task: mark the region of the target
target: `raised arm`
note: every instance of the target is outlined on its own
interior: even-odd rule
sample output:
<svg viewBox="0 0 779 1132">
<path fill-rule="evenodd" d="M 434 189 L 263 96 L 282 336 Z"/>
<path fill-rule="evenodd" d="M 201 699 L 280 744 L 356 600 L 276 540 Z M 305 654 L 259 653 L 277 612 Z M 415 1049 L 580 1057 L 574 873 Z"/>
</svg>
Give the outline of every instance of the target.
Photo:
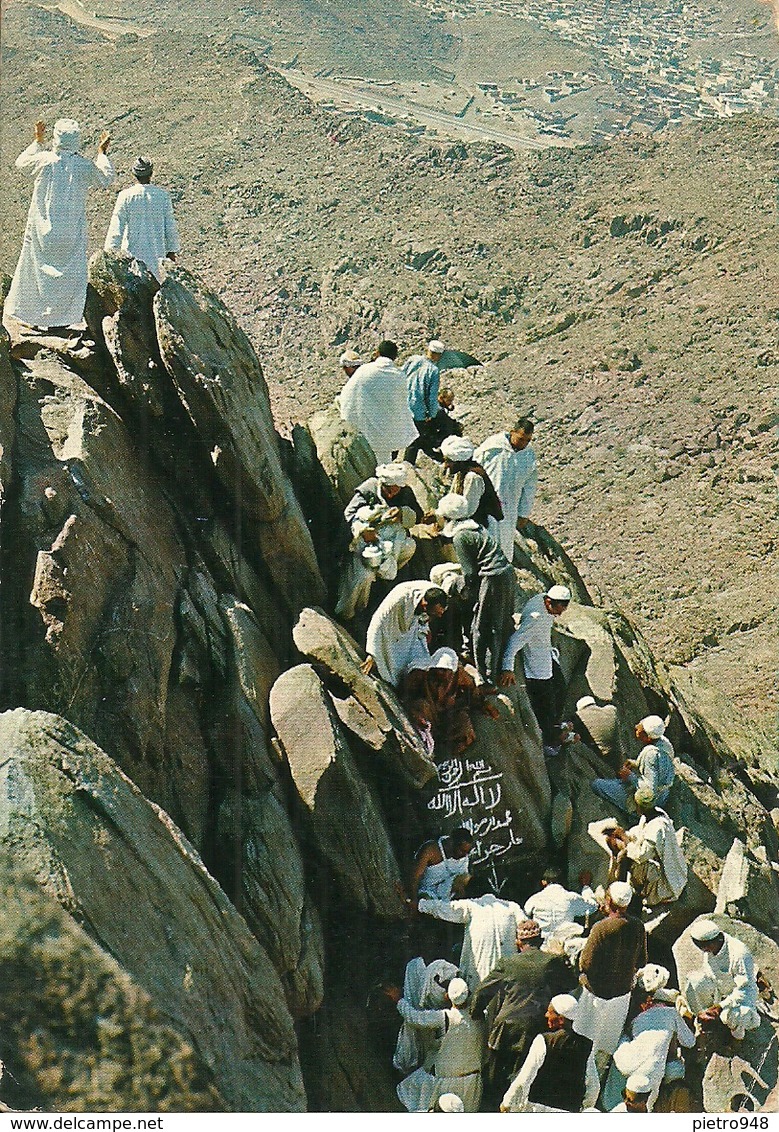
<svg viewBox="0 0 779 1132">
<path fill-rule="evenodd" d="M 45 123 L 41 120 L 37 120 L 34 126 L 34 141 L 16 160 L 15 167 L 28 175 L 33 176 L 37 174 L 49 158 L 49 151 L 45 150 L 42 145 L 45 135 Z"/>
</svg>

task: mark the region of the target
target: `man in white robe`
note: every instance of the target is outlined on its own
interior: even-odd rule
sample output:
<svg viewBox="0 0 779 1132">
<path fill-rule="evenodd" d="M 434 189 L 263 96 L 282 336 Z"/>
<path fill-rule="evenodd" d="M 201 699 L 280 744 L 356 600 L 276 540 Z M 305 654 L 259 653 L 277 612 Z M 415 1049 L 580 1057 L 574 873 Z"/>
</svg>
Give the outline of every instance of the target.
<svg viewBox="0 0 779 1132">
<path fill-rule="evenodd" d="M 451 1006 L 442 1010 L 415 1010 L 402 998 L 398 1004 L 398 1010 L 405 1021 L 419 1027 L 428 1026 L 437 1030 L 445 1029 L 445 1034 L 431 1064 L 421 1067 L 401 1082 L 397 1088 L 398 1098 L 409 1112 L 428 1112 L 443 1094 L 455 1094 L 462 1099 L 465 1112 L 475 1113 L 479 1111 L 482 1092 L 481 1072 L 484 1053 L 484 1026 L 482 1022 L 471 1017 L 466 1008 L 469 992 L 467 984 L 460 978 L 455 978 L 448 985 L 447 996 Z"/>
<path fill-rule="evenodd" d="M 745 944 L 722 930 L 713 920 L 697 920 L 689 929 L 690 938 L 702 954 L 702 966 L 689 972 L 682 994 L 682 1003 L 696 1019 L 698 1029 L 711 1028 L 717 1019 L 729 1029 L 734 1040 L 743 1040 L 747 1030 L 759 1028 L 760 1018 L 757 1008 L 759 993 L 757 983 L 754 957 Z"/>
<path fill-rule="evenodd" d="M 536 921 L 539 925 L 545 941 L 551 936 L 564 924 L 569 924 L 593 914 L 598 910 L 598 904 L 593 891 L 588 885 L 584 887 L 581 894 L 565 889 L 561 882 L 563 876 L 558 869 L 551 867 L 546 870 L 542 879 L 540 891 L 530 896 L 524 906 L 525 918 Z"/>
<path fill-rule="evenodd" d="M 395 363 L 398 353 L 397 345 L 390 341 L 381 341 L 375 360 L 360 366 L 347 382 L 338 398 L 340 417 L 365 436 L 373 451 L 379 464 L 389 463 L 398 451 L 405 448 L 418 434 L 409 405 L 406 376 Z"/>
<path fill-rule="evenodd" d="M 157 279 L 161 280 L 162 263 L 166 258 L 175 261 L 180 246 L 170 193 L 161 187 L 150 183 L 154 165 L 146 158 L 138 157 L 131 168 L 137 183 L 121 191 L 118 195 L 105 242 L 105 250 L 123 250 L 144 264 Z"/>
<path fill-rule="evenodd" d="M 524 527 L 528 522 L 536 494 L 538 478 L 536 457 L 530 445 L 534 430 L 534 423 L 527 418 L 521 418 L 508 432 L 496 434 L 484 441 L 474 454 L 474 460 L 485 469 L 496 491 L 503 510 L 504 518 L 499 522 L 490 519 L 491 531 L 497 538 L 508 561 L 513 562 L 515 531 Z"/>
<path fill-rule="evenodd" d="M 114 169 L 107 155 L 111 134 L 103 132 L 94 162 L 79 154 L 80 126 L 72 119 L 61 119 L 55 123 L 52 150 L 44 149 L 45 123 L 39 120 L 35 125 L 35 140 L 16 160 L 16 167 L 35 180 L 21 253 L 4 309 L 6 314 L 29 326 L 44 328 L 68 327 L 82 322 L 87 291 L 87 241 L 86 196 L 90 187 L 108 188 L 114 179 Z"/>
<path fill-rule="evenodd" d="M 362 668 L 368 675 L 376 668 L 381 678 L 396 687 L 407 671 L 435 667 L 442 652 L 451 653 L 451 649 L 437 650 L 431 657 L 427 639 L 430 619 L 440 618 L 445 613 L 448 599 L 444 591 L 419 580 L 398 583 L 377 608 L 369 624 L 366 643 L 367 658 Z"/>
<path fill-rule="evenodd" d="M 454 964 L 439 958 L 426 965 L 421 957 L 416 957 L 407 964 L 405 973 L 402 998 L 415 1010 L 442 1010 L 448 1004 L 446 990 L 451 980 L 457 976 L 458 970 Z M 394 1067 L 407 1075 L 434 1056 L 444 1033 L 443 1026 L 439 1030 L 432 1027 L 417 1027 L 412 1022 L 404 1020 L 398 1035 L 393 1062 Z"/>
<path fill-rule="evenodd" d="M 421 897 L 418 903 L 418 911 L 449 922 L 465 924 L 465 931 L 459 961 L 460 972 L 472 991 L 491 973 L 501 959 L 516 954 L 517 925 L 527 920 L 521 907 L 512 901 L 502 900 L 490 893 L 477 898 L 446 901 Z"/>
</svg>

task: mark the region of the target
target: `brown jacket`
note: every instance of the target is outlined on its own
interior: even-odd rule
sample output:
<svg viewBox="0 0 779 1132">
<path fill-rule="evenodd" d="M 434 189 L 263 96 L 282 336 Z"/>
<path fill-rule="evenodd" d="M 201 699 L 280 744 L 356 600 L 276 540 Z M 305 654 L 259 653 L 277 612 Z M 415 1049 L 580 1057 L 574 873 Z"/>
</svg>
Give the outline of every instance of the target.
<svg viewBox="0 0 779 1132">
<path fill-rule="evenodd" d="M 631 991 L 635 972 L 647 962 L 646 932 L 642 923 L 632 916 L 625 917 L 611 916 L 595 924 L 580 956 L 581 983 L 597 997 L 607 999 L 619 997 Z"/>
</svg>

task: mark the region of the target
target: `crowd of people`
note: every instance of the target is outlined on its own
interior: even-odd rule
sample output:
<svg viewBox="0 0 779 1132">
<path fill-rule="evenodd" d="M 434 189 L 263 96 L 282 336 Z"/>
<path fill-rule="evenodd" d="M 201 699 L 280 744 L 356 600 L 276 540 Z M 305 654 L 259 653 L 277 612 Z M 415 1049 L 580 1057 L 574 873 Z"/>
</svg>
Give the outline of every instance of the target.
<svg viewBox="0 0 779 1132">
<path fill-rule="evenodd" d="M 409 880 L 407 902 L 420 946 L 394 996 L 402 1022 L 394 1057 L 400 1101 L 408 1111 L 691 1111 L 689 1067 L 707 1055 L 713 1042 L 728 1050 L 759 1024 L 757 972 L 748 948 L 709 919 L 695 920 L 689 932 L 701 961 L 674 990 L 669 967 L 650 960 L 646 922 L 679 899 L 687 883 L 687 863 L 668 808 L 675 776 L 674 753 L 662 716 L 650 714 L 635 723 L 636 757 L 626 758 L 621 750 L 616 707 L 581 696 L 572 722 L 562 719 L 565 685 L 551 631 L 573 600 L 569 588 L 559 583 L 523 600 L 513 565 L 515 540 L 529 524 L 537 483 L 533 420 L 524 416 L 476 446 L 441 403 L 439 363 L 446 345 L 436 338 L 400 367 L 395 343 L 380 342 L 375 359 L 362 365 L 355 350 L 341 356 L 348 378 L 339 402 L 342 417 L 366 436 L 379 461 L 375 476 L 359 486 L 343 514 L 353 536 L 340 580 L 337 614 L 357 632 L 360 611 L 368 609 L 365 670 L 396 688 L 431 758 L 459 754 L 474 740 L 473 711 L 494 712 L 493 696 L 522 680 L 550 763 L 565 760 L 568 747 L 582 739 L 616 772 L 593 779 L 592 793 L 625 816 L 591 821 L 587 833 L 606 856 L 606 884 L 593 891 L 591 873 L 581 871 L 578 890 L 570 890 L 555 864 L 546 869 L 538 890 L 521 903 L 490 891 L 465 896 L 474 837 L 467 827 L 457 828 L 422 845 Z M 424 514 L 412 488 L 419 450 L 436 460 L 436 504 Z M 437 540 L 436 561 L 426 577 L 394 580 L 429 540 Z M 452 949 L 452 930 L 463 936 Z"/>
<path fill-rule="evenodd" d="M 674 752 L 662 716 L 651 714 L 636 723 L 637 757 L 625 758 L 620 745 L 616 707 L 580 697 L 573 722 L 562 720 L 565 686 L 551 632 L 573 600 L 569 587 L 557 583 L 523 600 L 514 567 L 515 540 L 529 525 L 538 479 L 532 418 L 523 415 L 476 446 L 454 416 L 454 392 L 440 384 L 445 343 L 436 337 L 399 367 L 397 344 L 382 340 L 368 362 L 350 348 L 339 359 L 347 379 L 339 399 L 341 416 L 365 437 L 377 459 L 376 472 L 357 487 L 343 514 L 349 545 L 340 572 L 335 614 L 365 642 L 364 670 L 396 689 L 430 759 L 461 754 L 475 741 L 474 714 L 499 715 L 494 698 L 517 681 L 523 684 L 537 722 L 545 759 L 558 764 L 581 737 L 617 773 L 593 779 L 592 794 L 621 813 L 589 823 L 589 835 L 606 856 L 607 884 L 594 890 L 585 870 L 575 891 L 553 864 L 544 872 L 537 891 L 522 902 L 478 888 L 469 871 L 475 836 L 466 825 L 442 833 L 419 848 L 405 898 L 423 952 L 410 960 L 395 997 L 400 1024 L 394 1059 L 399 1099 L 408 1111 L 685 1111 L 684 1088 L 695 1054 L 716 1041 L 730 1049 L 760 1024 L 758 977 L 750 949 L 711 919 L 697 919 L 689 930 L 701 962 L 674 990 L 669 967 L 650 961 L 645 920 L 679 899 L 687 882 L 687 865 L 673 821 Z M 87 287 L 86 197 L 90 187 L 108 188 L 115 177 L 104 132 L 94 162 L 81 155 L 78 123 L 63 118 L 55 124 L 52 149 L 44 149 L 45 123 L 36 122 L 33 142 L 15 164 L 36 179 L 21 254 L 5 306 L 7 314 L 34 328 L 64 331 L 82 321 Z M 159 279 L 180 248 L 169 193 L 151 184 L 153 164 L 140 156 L 131 168 L 136 183 L 119 193 L 104 246 L 128 252 Z M 436 504 L 424 511 L 412 486 L 420 451 L 438 465 Z M 422 544 L 427 548 L 424 576 L 412 566 Z"/>
</svg>

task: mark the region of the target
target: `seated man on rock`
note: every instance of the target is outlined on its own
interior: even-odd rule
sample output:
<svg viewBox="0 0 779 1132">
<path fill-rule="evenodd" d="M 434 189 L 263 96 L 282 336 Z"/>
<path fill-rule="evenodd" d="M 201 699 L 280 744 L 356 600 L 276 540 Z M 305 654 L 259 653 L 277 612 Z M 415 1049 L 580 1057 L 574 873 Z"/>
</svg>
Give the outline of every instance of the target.
<svg viewBox="0 0 779 1132">
<path fill-rule="evenodd" d="M 680 1006 L 695 1017 L 697 1033 L 714 1029 L 718 1021 L 727 1028 L 735 1041 L 743 1040 L 747 1031 L 758 1028 L 761 1022 L 757 1008 L 759 992 L 757 982 L 754 957 L 745 944 L 724 931 L 713 920 L 695 921 L 689 930 L 690 938 L 702 954 L 702 965 L 688 974 L 682 993 Z"/>
<path fill-rule="evenodd" d="M 344 512 L 345 519 L 350 524 L 352 537 L 348 557 L 341 574 L 336 615 L 348 620 L 367 607 L 371 588 L 377 577 L 389 581 L 394 580 L 398 572 L 412 557 L 416 549 L 416 543 L 409 533 L 410 528 L 418 521 L 422 513 L 411 488 L 407 486 L 409 467 L 401 462 L 377 466 L 375 476 L 360 484 Z"/>
<path fill-rule="evenodd" d="M 587 832 L 609 855 L 609 881 L 629 879 L 647 907 L 670 903 L 678 899 L 687 883 L 688 867 L 671 819 L 663 810 L 656 808 L 641 816 L 638 824 L 625 831 L 616 819 L 608 818 L 589 823 Z"/>
<path fill-rule="evenodd" d="M 645 812 L 655 807 L 665 806 L 675 775 L 673 746 L 665 737 L 665 723 L 659 716 L 651 715 L 642 719 L 636 726 L 635 735 L 642 747 L 638 760 L 626 760 L 615 779 L 595 779 L 590 786 L 593 792 L 627 813 Z"/>
</svg>

